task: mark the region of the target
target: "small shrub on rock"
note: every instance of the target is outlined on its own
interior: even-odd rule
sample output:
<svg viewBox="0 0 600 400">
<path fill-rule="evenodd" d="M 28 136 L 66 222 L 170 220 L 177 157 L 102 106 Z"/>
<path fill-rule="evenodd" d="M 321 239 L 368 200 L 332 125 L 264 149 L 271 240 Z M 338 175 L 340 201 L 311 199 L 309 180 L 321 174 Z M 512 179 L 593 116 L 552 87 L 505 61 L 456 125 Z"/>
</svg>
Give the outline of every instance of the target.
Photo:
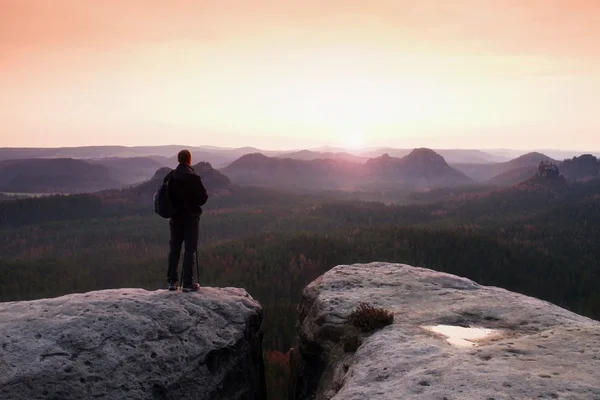
<svg viewBox="0 0 600 400">
<path fill-rule="evenodd" d="M 355 311 L 353 311 L 349 318 L 349 322 L 363 332 L 369 332 L 381 329 L 386 326 L 392 324 L 394 319 L 393 313 L 382 308 L 377 308 L 365 303 L 360 303 Z"/>
</svg>

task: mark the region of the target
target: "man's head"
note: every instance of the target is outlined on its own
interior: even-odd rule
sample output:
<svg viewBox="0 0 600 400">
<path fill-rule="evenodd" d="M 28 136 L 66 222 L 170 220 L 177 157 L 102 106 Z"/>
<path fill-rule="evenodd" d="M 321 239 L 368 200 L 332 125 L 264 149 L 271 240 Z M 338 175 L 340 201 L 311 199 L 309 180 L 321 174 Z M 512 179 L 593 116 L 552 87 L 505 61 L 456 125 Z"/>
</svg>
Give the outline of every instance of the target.
<svg viewBox="0 0 600 400">
<path fill-rule="evenodd" d="M 192 160 L 192 156 L 190 151 L 186 149 L 179 151 L 177 158 L 179 163 L 182 164 L 191 166 Z"/>
</svg>

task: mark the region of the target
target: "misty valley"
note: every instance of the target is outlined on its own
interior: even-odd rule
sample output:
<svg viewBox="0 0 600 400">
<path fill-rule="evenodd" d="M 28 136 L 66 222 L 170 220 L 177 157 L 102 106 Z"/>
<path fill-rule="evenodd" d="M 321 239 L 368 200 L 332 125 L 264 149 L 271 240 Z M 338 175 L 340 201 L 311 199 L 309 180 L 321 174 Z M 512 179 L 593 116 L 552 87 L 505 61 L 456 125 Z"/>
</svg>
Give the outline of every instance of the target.
<svg viewBox="0 0 600 400">
<path fill-rule="evenodd" d="M 245 288 L 264 307 L 264 353 L 269 399 L 287 399 L 290 348 L 294 345 L 298 302 L 304 287 L 333 266 L 374 261 L 400 262 L 463 276 L 484 285 L 496 286 L 545 300 L 590 318 L 600 319 L 600 161 L 588 153 L 559 161 L 541 153 L 530 153 L 509 159 L 479 151 L 415 149 L 411 150 L 385 149 L 369 154 L 354 154 L 338 151 L 267 152 L 256 149 L 193 149 L 195 167 L 210 195 L 200 220 L 199 281 L 202 286 Z M 157 216 L 152 209 L 152 195 L 175 163 L 173 147 L 121 148 L 102 147 L 78 149 L 2 149 L 0 165 L 0 301 L 29 300 L 109 288 L 164 289 L 169 236 L 168 221 Z"/>
</svg>

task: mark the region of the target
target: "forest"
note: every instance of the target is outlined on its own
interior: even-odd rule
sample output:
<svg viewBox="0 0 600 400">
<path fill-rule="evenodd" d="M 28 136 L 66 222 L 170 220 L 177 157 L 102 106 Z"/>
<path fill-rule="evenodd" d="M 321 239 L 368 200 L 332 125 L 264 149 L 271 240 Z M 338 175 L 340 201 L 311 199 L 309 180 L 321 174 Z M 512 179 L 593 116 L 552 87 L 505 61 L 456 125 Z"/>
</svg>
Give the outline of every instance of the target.
<svg viewBox="0 0 600 400">
<path fill-rule="evenodd" d="M 583 183 L 549 185 L 534 181 L 504 189 L 481 186 L 434 190 L 426 192 L 391 190 L 385 193 L 287 192 L 274 189 L 233 187 L 227 196 L 216 196 L 209 201 L 202 217 L 199 254 L 202 285 L 243 287 L 264 306 L 264 345 L 270 399 L 286 398 L 287 352 L 294 343 L 296 315 L 295 308 L 306 285 L 336 265 L 376 261 L 398 262 L 447 272 L 470 278 L 481 284 L 497 286 L 545 300 L 591 318 L 600 319 L 600 205 L 600 179 Z M 154 214 L 149 199 L 132 201 L 121 191 L 102 193 L 20 199 L 3 199 L 0 203 L 0 301 L 26 300 L 107 288 L 140 287 L 151 290 L 165 288 L 168 244 L 168 221 Z"/>
</svg>

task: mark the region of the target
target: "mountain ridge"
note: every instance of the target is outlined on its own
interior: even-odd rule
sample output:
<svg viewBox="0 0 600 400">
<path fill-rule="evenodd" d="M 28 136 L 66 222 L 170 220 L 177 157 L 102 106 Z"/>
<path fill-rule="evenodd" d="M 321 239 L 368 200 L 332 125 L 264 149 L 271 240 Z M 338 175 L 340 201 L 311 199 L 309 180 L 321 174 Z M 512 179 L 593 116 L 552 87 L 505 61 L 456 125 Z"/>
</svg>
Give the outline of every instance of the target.
<svg viewBox="0 0 600 400">
<path fill-rule="evenodd" d="M 218 170 L 214 169 L 210 163 L 202 161 L 192 166 L 196 172 L 201 178 L 205 187 L 210 195 L 218 195 L 222 190 L 226 190 L 232 184 L 229 178 Z M 140 184 L 124 190 L 124 194 L 130 193 L 139 196 L 151 196 L 162 183 L 167 174 L 174 170 L 169 167 L 163 167 L 158 169 L 150 179 Z"/>
<path fill-rule="evenodd" d="M 531 152 L 505 162 L 492 164 L 452 164 L 452 166 L 468 176 L 476 182 L 489 183 L 493 180 L 500 181 L 506 181 L 506 177 L 502 177 L 503 174 L 511 175 L 519 175 L 518 169 L 522 172 L 526 171 L 526 168 L 530 168 L 534 173 L 540 162 L 558 162 L 542 153 L 535 152 Z"/>
<path fill-rule="evenodd" d="M 403 158 L 398 158 L 392 157 L 387 154 L 377 158 L 368 160 L 366 164 L 372 178 L 379 179 L 383 176 L 388 178 L 393 181 L 401 180 L 414 185 L 420 185 L 441 186 L 445 185 L 452 186 L 472 183 L 472 180 L 462 173 L 449 166 L 441 155 L 431 149 L 425 148 L 415 149 Z"/>
<path fill-rule="evenodd" d="M 0 191 L 12 192 L 45 193 L 74 193 L 101 190 L 126 184 L 115 177 L 108 167 L 76 159 L 68 158 L 36 159 L 16 159 L 0 161 Z"/>
<path fill-rule="evenodd" d="M 367 160 L 364 164 L 346 160 L 321 159 L 311 160 L 300 160 L 287 157 L 270 157 L 260 153 L 246 154 L 221 170 L 237 184 L 270 184 L 329 185 L 339 188 L 349 185 L 366 184 L 374 181 L 415 185 L 451 185 L 471 183 L 471 179 L 450 167 L 440 155 L 430 149 L 423 148 L 414 150 L 402 159 L 384 155 L 377 158 Z"/>
</svg>

